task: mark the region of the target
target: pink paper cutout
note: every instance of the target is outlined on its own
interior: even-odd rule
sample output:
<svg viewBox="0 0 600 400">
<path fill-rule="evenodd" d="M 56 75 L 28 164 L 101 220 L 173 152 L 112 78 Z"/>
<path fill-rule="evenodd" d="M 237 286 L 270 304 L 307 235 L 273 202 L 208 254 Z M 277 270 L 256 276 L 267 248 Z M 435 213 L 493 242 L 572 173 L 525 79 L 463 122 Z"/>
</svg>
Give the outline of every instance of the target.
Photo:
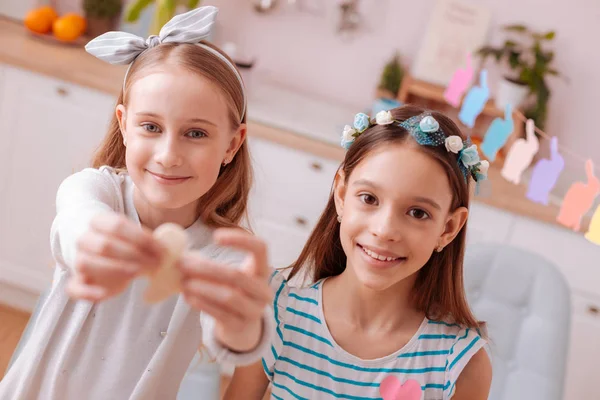
<svg viewBox="0 0 600 400">
<path fill-rule="evenodd" d="M 600 245 L 600 204 L 595 211 L 592 217 L 588 231 L 585 235 L 585 238 L 593 244 Z"/>
<path fill-rule="evenodd" d="M 550 144 L 550 159 L 542 159 L 538 161 L 533 170 L 526 197 L 532 201 L 544 205 L 548 205 L 548 197 L 552 189 L 555 185 L 564 167 L 564 159 L 559 153 L 557 137 L 552 137 Z"/>
<path fill-rule="evenodd" d="M 394 376 L 389 375 L 381 382 L 379 390 L 383 400 L 420 400 L 422 395 L 422 391 L 420 383 L 415 380 L 408 380 L 403 384 L 401 384 L 400 380 Z"/>
<path fill-rule="evenodd" d="M 483 153 L 488 159 L 491 162 L 495 161 L 498 150 L 504 146 L 509 137 L 512 133 L 514 128 L 514 122 L 512 116 L 512 107 L 509 103 L 505 108 L 505 114 L 504 119 L 499 117 L 495 119 L 490 125 L 484 137 L 484 139 L 480 147 Z"/>
<path fill-rule="evenodd" d="M 501 174 L 506 180 L 514 184 L 519 184 L 521 179 L 521 175 L 530 164 L 534 156 L 539 151 L 539 142 L 535 134 L 535 127 L 533 119 L 528 119 L 526 125 L 526 139 L 521 138 L 517 139 L 507 154 Z"/>
<path fill-rule="evenodd" d="M 480 73 L 480 79 L 479 86 L 472 87 L 466 96 L 462 104 L 462 106 L 458 116 L 460 121 L 469 128 L 473 128 L 475 121 L 484 108 L 489 98 L 490 92 L 487 82 L 487 70 L 483 69 Z"/>
<path fill-rule="evenodd" d="M 459 107 L 463 95 L 468 88 L 468 86 L 473 76 L 472 59 L 471 55 L 469 52 L 466 57 L 466 68 L 458 68 L 453 75 L 453 76 L 443 95 L 445 100 L 454 107 Z"/>
<path fill-rule="evenodd" d="M 596 197 L 600 192 L 600 182 L 594 174 L 594 165 L 591 159 L 587 159 L 585 167 L 588 181 L 587 184 L 582 182 L 577 182 L 572 185 L 567 192 L 563 200 L 561 208 L 556 220 L 561 224 L 575 231 L 579 231 L 582 217 L 592 206 Z"/>
</svg>

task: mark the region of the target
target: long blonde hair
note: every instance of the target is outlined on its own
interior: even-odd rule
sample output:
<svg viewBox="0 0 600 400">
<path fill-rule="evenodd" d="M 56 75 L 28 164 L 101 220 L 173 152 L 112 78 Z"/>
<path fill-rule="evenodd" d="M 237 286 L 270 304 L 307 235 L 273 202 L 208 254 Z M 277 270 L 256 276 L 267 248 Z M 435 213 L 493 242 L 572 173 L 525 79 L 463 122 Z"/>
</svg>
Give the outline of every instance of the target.
<svg viewBox="0 0 600 400">
<path fill-rule="evenodd" d="M 209 80 L 222 90 L 229 108 L 229 119 L 232 130 L 236 130 L 246 119 L 244 111 L 244 92 L 233 70 L 215 55 L 199 46 L 192 44 L 162 44 L 145 51 L 134 61 L 129 70 L 123 87 L 118 97 L 117 104 L 127 105 L 129 91 L 133 83 L 143 76 L 144 71 L 167 62 L 174 63 Z M 199 203 L 199 216 L 206 225 L 214 227 L 237 227 L 246 216 L 249 193 L 252 183 L 252 168 L 247 144 L 245 139 L 232 161 L 221 169 L 215 183 L 207 193 L 202 196 Z M 108 132 L 92 160 L 92 167 L 97 168 L 106 165 L 119 169 L 126 169 L 125 155 L 126 149 L 122 141 L 122 133 L 116 115 L 112 116 Z M 210 43 L 202 43 L 218 51 L 226 57 L 228 56 Z"/>
</svg>

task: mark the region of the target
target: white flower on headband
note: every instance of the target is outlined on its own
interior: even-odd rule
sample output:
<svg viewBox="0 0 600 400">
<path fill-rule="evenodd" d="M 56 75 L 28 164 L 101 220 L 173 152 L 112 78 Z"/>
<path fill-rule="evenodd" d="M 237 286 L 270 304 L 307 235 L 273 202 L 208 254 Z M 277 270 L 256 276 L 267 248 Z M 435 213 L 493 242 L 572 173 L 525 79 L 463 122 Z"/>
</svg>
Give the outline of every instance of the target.
<svg viewBox="0 0 600 400">
<path fill-rule="evenodd" d="M 354 140 L 355 139 L 354 135 L 356 134 L 356 130 L 351 127 L 352 126 L 346 125 L 345 125 L 342 136 L 342 139 L 346 142 L 350 142 Z"/>
<path fill-rule="evenodd" d="M 478 167 L 479 171 L 479 174 L 483 175 L 487 175 L 490 163 L 486 160 L 482 160 L 479 165 Z"/>
<path fill-rule="evenodd" d="M 391 112 L 389 111 L 382 110 L 376 114 L 376 123 L 379 125 L 386 125 L 390 124 L 394 122 Z"/>
<path fill-rule="evenodd" d="M 463 149 L 463 142 L 461 138 L 461 137 L 454 135 L 455 136 L 450 136 L 445 139 L 445 146 L 447 150 L 456 154 L 458 154 L 459 151 Z"/>
</svg>

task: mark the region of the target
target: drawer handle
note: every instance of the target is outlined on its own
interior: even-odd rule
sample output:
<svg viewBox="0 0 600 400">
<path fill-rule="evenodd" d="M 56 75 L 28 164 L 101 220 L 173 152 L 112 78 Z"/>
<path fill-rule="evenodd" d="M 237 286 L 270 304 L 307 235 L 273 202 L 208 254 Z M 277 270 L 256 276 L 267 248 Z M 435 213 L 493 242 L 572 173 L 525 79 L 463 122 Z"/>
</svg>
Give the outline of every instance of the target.
<svg viewBox="0 0 600 400">
<path fill-rule="evenodd" d="M 600 310 L 597 306 L 591 305 L 589 306 L 588 307 L 588 312 L 593 315 L 596 316 L 598 316 L 600 314 Z"/>
<path fill-rule="evenodd" d="M 305 218 L 301 217 L 297 216 L 299 217 L 295 217 L 295 221 L 297 225 L 305 227 L 308 223 L 307 220 Z"/>
<path fill-rule="evenodd" d="M 316 171 L 321 171 L 323 168 L 321 163 L 317 162 L 312 162 L 311 164 L 311 168 Z"/>
<path fill-rule="evenodd" d="M 63 97 L 67 96 L 69 94 L 68 90 L 62 87 L 58 87 L 56 91 L 57 91 L 58 95 L 62 96 Z"/>
</svg>

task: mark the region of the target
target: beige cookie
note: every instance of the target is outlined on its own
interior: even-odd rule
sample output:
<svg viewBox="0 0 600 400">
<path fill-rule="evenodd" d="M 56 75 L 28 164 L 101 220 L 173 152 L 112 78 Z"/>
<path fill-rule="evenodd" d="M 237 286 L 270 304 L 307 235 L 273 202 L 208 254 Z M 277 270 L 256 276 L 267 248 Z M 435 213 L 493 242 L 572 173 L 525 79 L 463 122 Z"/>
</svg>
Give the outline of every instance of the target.
<svg viewBox="0 0 600 400">
<path fill-rule="evenodd" d="M 153 234 L 156 239 L 161 242 L 167 250 L 160 267 L 150 275 L 150 282 L 144 294 L 145 301 L 151 303 L 157 303 L 181 291 L 181 273 L 174 265 L 187 246 L 187 236 L 185 230 L 177 224 L 167 223 L 158 227 Z"/>
</svg>

